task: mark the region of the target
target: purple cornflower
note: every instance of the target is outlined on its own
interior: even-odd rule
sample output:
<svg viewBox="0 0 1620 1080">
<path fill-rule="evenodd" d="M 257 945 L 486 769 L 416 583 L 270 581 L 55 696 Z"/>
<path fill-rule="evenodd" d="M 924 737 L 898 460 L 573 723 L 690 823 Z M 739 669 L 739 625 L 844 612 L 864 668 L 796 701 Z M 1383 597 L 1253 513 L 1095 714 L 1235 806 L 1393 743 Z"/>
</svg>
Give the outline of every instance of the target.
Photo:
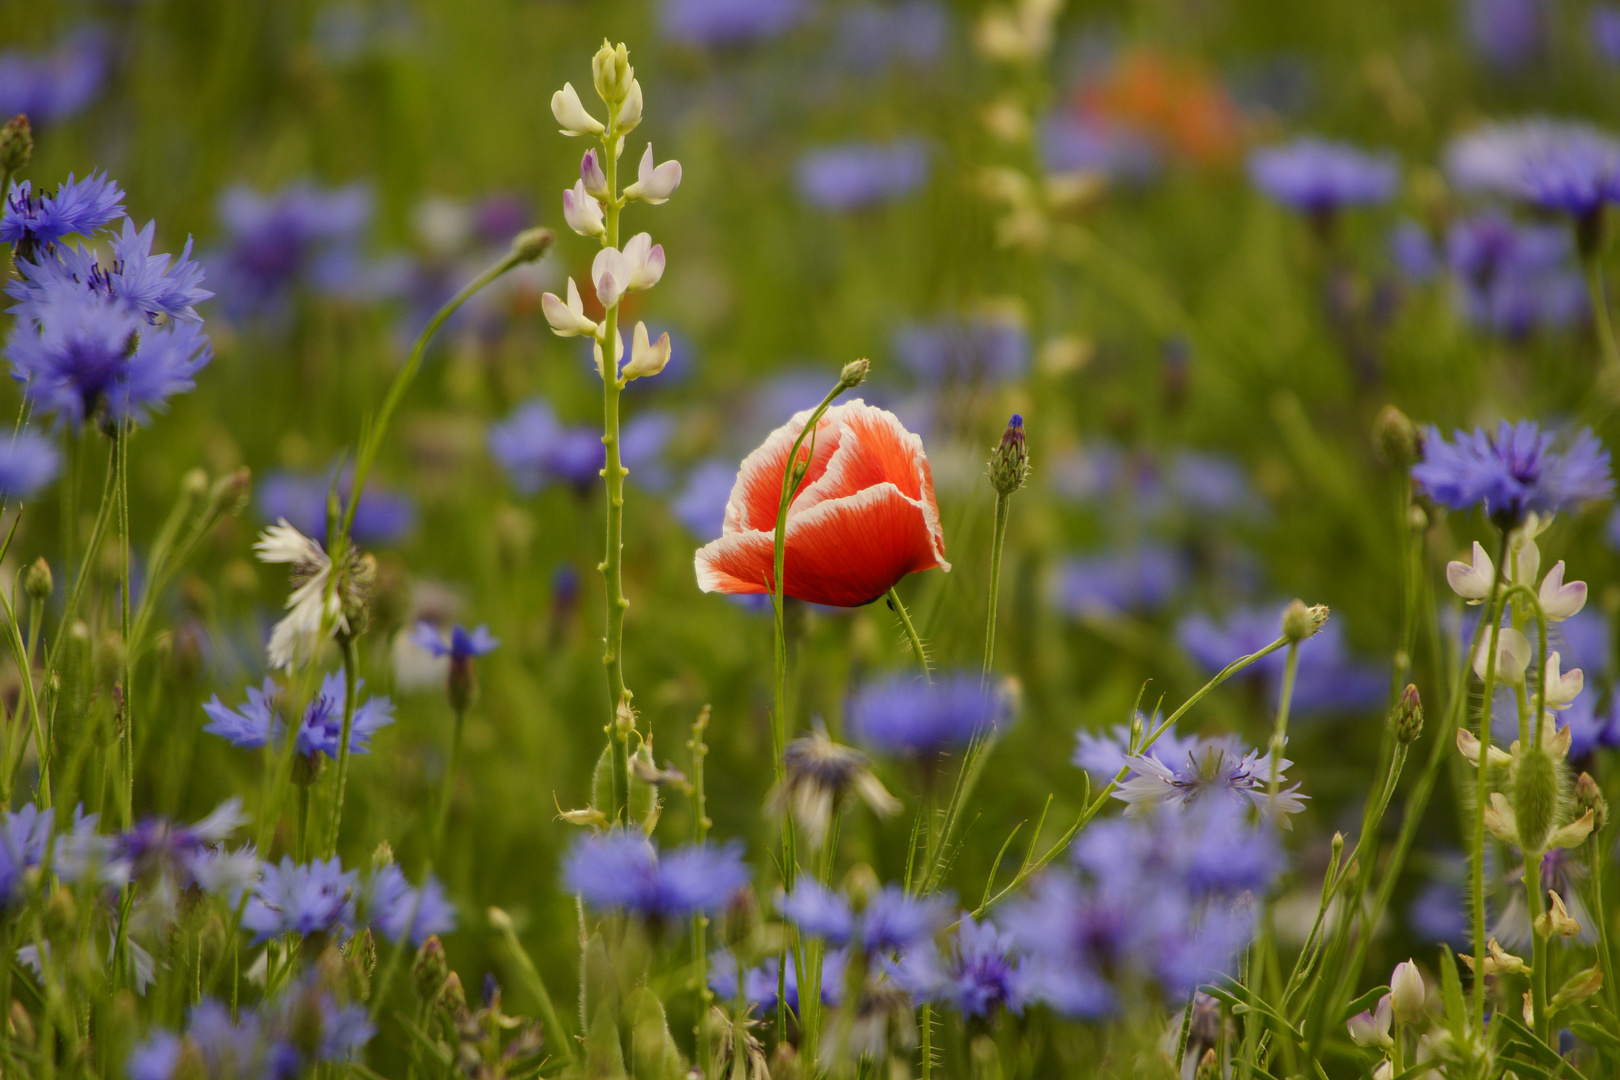
<svg viewBox="0 0 1620 1080">
<path fill-rule="evenodd" d="M 1383 203 L 1393 196 L 1399 175 L 1394 159 L 1387 154 L 1373 155 L 1347 144 L 1312 138 L 1299 138 L 1288 144 L 1255 150 L 1249 158 L 1249 175 L 1255 186 L 1277 202 L 1318 219 L 1328 218 L 1344 207 Z"/>
<path fill-rule="evenodd" d="M 104 83 L 107 67 L 105 43 L 101 34 L 90 28 L 82 28 L 70 34 L 49 53 L 31 54 L 17 49 L 0 53 L 0 115 L 26 114 L 35 126 L 69 120 L 92 103 Z"/>
<path fill-rule="evenodd" d="M 1517 71 L 1540 57 L 1545 51 L 1549 8 L 1544 0 L 1468 0 L 1465 19 L 1468 36 L 1476 52 L 1495 67 L 1507 71 Z"/>
<path fill-rule="evenodd" d="M 871 897 L 863 909 L 857 912 L 846 895 L 834 892 L 806 877 L 779 901 L 783 916 L 805 934 L 823 939 L 837 948 L 854 944 L 869 954 L 883 954 L 902 951 L 931 939 L 949 920 L 954 909 L 952 900 L 942 896 L 912 896 L 899 886 L 889 885 Z"/>
<path fill-rule="evenodd" d="M 258 1014 L 244 1009 L 239 1022 L 233 1022 L 229 1008 L 218 1002 L 205 999 L 190 1010 L 185 1035 L 159 1030 L 131 1052 L 126 1068 L 131 1080 L 175 1080 L 183 1053 L 188 1047 L 198 1056 L 207 1076 L 234 1076 L 279 1075 L 270 1069 L 270 1052 Z"/>
<path fill-rule="evenodd" d="M 203 730 L 221 736 L 239 748 L 256 749 L 282 740 L 285 729 L 280 714 L 280 690 L 272 679 L 266 679 L 261 689 L 248 688 L 248 702 L 234 710 L 225 707 L 216 693 L 203 707 L 211 722 Z M 346 688 L 342 674 L 334 671 L 324 677 L 319 691 L 306 707 L 296 735 L 295 751 L 312 765 L 319 754 L 335 760 L 339 756 Z M 386 696 L 358 700 L 351 724 L 349 747 L 351 754 L 369 753 L 371 734 L 394 721 L 393 705 Z M 357 692 L 365 686 L 362 679 L 357 684 Z"/>
<path fill-rule="evenodd" d="M 1184 561 L 1177 552 L 1165 545 L 1149 542 L 1132 549 L 1066 559 L 1057 567 L 1053 583 L 1054 602 L 1061 611 L 1073 617 L 1118 616 L 1130 612 L 1151 612 L 1164 607 L 1181 589 L 1187 576 Z"/>
<path fill-rule="evenodd" d="M 1580 221 L 1593 220 L 1605 204 L 1620 199 L 1620 145 L 1612 136 L 1589 129 L 1572 128 L 1525 158 L 1522 168 L 1520 197 L 1542 209 L 1563 212 Z"/>
<path fill-rule="evenodd" d="M 19 259 L 31 259 L 38 248 L 54 244 L 68 235 L 90 235 L 122 214 L 124 192 L 103 173 L 89 175 L 81 182 L 72 175 L 56 192 L 36 191 L 29 180 L 12 183 L 0 219 L 0 242 L 13 243 Z"/>
<path fill-rule="evenodd" d="M 181 825 L 160 817 L 145 818 L 127 831 L 111 838 L 105 852 L 107 877 L 120 882 L 170 882 L 181 890 L 200 884 L 207 875 L 206 867 L 219 845 L 247 819 L 241 810 L 241 799 L 233 798 L 223 803 L 205 818 L 191 825 Z"/>
<path fill-rule="evenodd" d="M 265 864 L 261 880 L 243 912 L 242 925 L 253 933 L 255 945 L 282 934 L 292 933 L 305 937 L 320 933 L 330 933 L 340 936 L 354 929 L 357 921 L 358 872 L 344 871 L 337 857 L 298 865 L 285 855 L 279 865 Z"/>
<path fill-rule="evenodd" d="M 40 810 L 31 802 L 14 812 L 0 813 L 0 913 L 22 899 L 27 871 L 43 864 L 51 845 L 54 810 Z"/>
<path fill-rule="evenodd" d="M 27 384 L 26 393 L 39 406 L 75 428 L 103 413 L 111 422 L 144 421 L 152 411 L 162 409 L 171 395 L 194 388 L 193 375 L 210 361 L 213 351 L 198 322 L 182 321 L 156 327 L 118 303 L 66 281 L 52 281 L 28 302 L 29 317 L 16 321 L 6 351 L 16 379 Z"/>
<path fill-rule="evenodd" d="M 904 327 L 894 335 L 893 344 L 901 362 L 920 382 L 931 386 L 943 381 L 974 383 L 1000 383 L 1016 381 L 1024 377 L 1030 365 L 1031 348 L 1028 333 L 1022 325 L 1014 320 L 977 317 L 965 320 L 947 319 Z"/>
<path fill-rule="evenodd" d="M 437 658 L 450 658 L 452 662 L 469 660 L 492 652 L 499 645 L 499 641 L 493 637 L 486 626 L 480 625 L 470 632 L 460 625 L 456 625 L 452 628 L 447 640 L 439 628 L 427 621 L 419 621 L 412 633 L 412 641 Z"/>
<path fill-rule="evenodd" d="M 669 40 L 688 45 L 722 48 L 754 44 L 781 36 L 801 21 L 810 10 L 806 0 L 662 0 L 659 12 L 660 28 Z"/>
<path fill-rule="evenodd" d="M 1127 725 L 1119 724 L 1104 732 L 1081 731 L 1077 733 L 1077 747 L 1072 759 L 1073 764 L 1084 770 L 1099 784 L 1110 782 L 1126 767 L 1131 730 Z M 1182 737 L 1169 728 L 1144 752 L 1165 762 L 1180 760 L 1196 747 L 1199 739 L 1195 736 Z M 1162 721 L 1157 715 L 1151 721 L 1139 714 L 1144 732 L 1151 731 Z"/>
<path fill-rule="evenodd" d="M 1342 624 L 1332 620 L 1301 645 L 1292 708 L 1295 716 L 1372 712 L 1385 706 L 1388 693 L 1388 674 L 1385 668 L 1355 661 L 1344 644 Z M 1279 636 L 1282 606 L 1272 607 L 1249 607 L 1228 611 L 1220 624 L 1200 612 L 1184 617 L 1177 629 L 1177 640 L 1201 668 L 1212 676 L 1240 657 L 1255 653 Z M 1269 701 L 1279 702 L 1287 654 L 1279 649 L 1238 672 L 1234 678 L 1260 681 L 1265 687 Z"/>
<path fill-rule="evenodd" d="M 930 163 L 928 148 L 919 138 L 904 138 L 885 143 L 849 143 L 808 152 L 800 158 L 795 168 L 796 186 L 802 198 L 817 208 L 836 211 L 853 211 L 901 197 L 922 186 L 928 178 Z"/>
<path fill-rule="evenodd" d="M 1579 429 L 1556 450 L 1557 437 L 1530 420 L 1512 424 L 1503 419 L 1493 435 L 1478 427 L 1471 434 L 1458 430 L 1450 443 L 1431 425 L 1424 443 L 1424 460 L 1412 468 L 1412 476 L 1426 495 L 1444 507 L 1459 511 L 1483 503 L 1493 522 L 1505 530 L 1517 526 L 1529 512 L 1552 514 L 1586 501 L 1607 498 L 1613 490 L 1609 453 L 1589 429 Z"/>
<path fill-rule="evenodd" d="M 1588 34 L 1599 56 L 1609 64 L 1620 64 L 1620 4 L 1600 3 L 1592 6 L 1589 12 Z"/>
<path fill-rule="evenodd" d="M 650 841 L 636 833 L 615 831 L 586 837 L 576 842 L 564 861 L 564 878 L 569 890 L 582 895 L 590 906 L 603 909 L 624 909 L 650 919 L 678 918 L 701 912 L 715 914 L 749 881 L 740 846 L 691 845 L 663 853 Z"/>
<path fill-rule="evenodd" d="M 155 221 L 138 231 L 132 221 L 125 217 L 121 231 L 110 239 L 111 257 L 105 264 L 92 252 L 80 247 L 56 246 L 50 257 L 19 261 L 21 280 L 11 284 L 6 291 L 21 302 L 10 310 L 39 322 L 41 305 L 49 300 L 53 285 L 76 286 L 153 324 L 163 316 L 171 320 L 201 322 L 195 307 L 215 294 L 200 287 L 205 275 L 201 266 L 191 258 L 192 243 L 189 237 L 177 261 L 171 255 L 151 253 L 155 232 Z"/>
<path fill-rule="evenodd" d="M 968 1019 L 988 1017 L 1003 1007 L 1014 1013 L 1021 1013 L 1026 993 L 1020 970 L 1020 956 L 1010 936 L 988 921 L 980 923 L 965 915 L 943 954 L 931 948 L 910 950 L 901 958 L 896 970 L 896 980 L 916 999 L 948 1004 Z"/>
<path fill-rule="evenodd" d="M 1282 814 L 1281 821 L 1287 827 L 1289 815 L 1304 809 L 1305 796 L 1298 795 L 1300 785 L 1280 787 L 1274 803 L 1268 793 L 1272 770 L 1272 754 L 1244 748 L 1233 736 L 1200 739 L 1183 757 L 1164 760 L 1150 754 L 1138 754 L 1125 759 L 1132 772 L 1113 794 L 1127 804 L 1127 815 L 1140 815 L 1159 805 L 1187 805 L 1206 797 L 1257 807 L 1263 815 Z M 1278 758 L 1275 771 L 1279 786 L 1286 783 L 1286 769 L 1293 763 Z"/>
<path fill-rule="evenodd" d="M 587 426 L 565 426 L 559 423 L 547 401 L 537 399 L 526 404 L 505 421 L 490 428 L 488 439 L 489 451 L 506 472 L 514 488 L 524 494 L 534 494 L 552 482 L 564 483 L 579 491 L 588 490 L 598 479 L 606 457 L 600 431 Z"/>
<path fill-rule="evenodd" d="M 976 736 L 987 733 L 1006 719 L 1007 703 L 1001 694 L 970 672 L 945 673 L 931 683 L 899 673 L 863 686 L 848 702 L 847 711 L 850 734 L 874 749 L 915 756 L 937 754 L 968 743 Z"/>
<path fill-rule="evenodd" d="M 429 876 L 420 889 L 413 888 L 398 866 L 391 863 L 378 870 L 367 884 L 361 899 L 366 921 L 384 937 L 397 945 L 408 937 L 412 946 L 418 946 L 430 935 L 448 933 L 456 928 L 456 908 L 446 897 L 443 885 L 437 878 Z"/>
<path fill-rule="evenodd" d="M 60 454 L 54 441 L 40 434 L 32 428 L 23 428 L 10 439 L 0 443 L 0 498 L 13 499 L 26 499 L 56 480 L 60 470 Z"/>
<path fill-rule="evenodd" d="M 1620 708 L 1616 708 L 1620 698 L 1612 694 L 1599 709 L 1595 693 L 1587 693 L 1577 697 L 1569 707 L 1555 714 L 1558 729 L 1570 731 L 1569 761 L 1579 763 L 1584 761 L 1599 748 L 1620 748 Z M 1515 724 L 1512 737 L 1517 737 Z"/>
<path fill-rule="evenodd" d="M 328 535 L 328 497 L 334 489 L 331 471 L 324 474 L 280 472 L 270 473 L 258 487 L 256 502 L 261 518 L 270 523 L 284 519 L 303 534 L 323 541 Z M 389 491 L 369 483 L 356 508 L 350 532 L 355 541 L 368 546 L 398 545 L 415 529 L 416 507 L 409 496 Z M 337 479 L 336 490 L 340 506 L 345 508 L 352 492 L 352 469 L 345 469 Z"/>
<path fill-rule="evenodd" d="M 742 990 L 745 1000 L 754 1005 L 761 1014 L 770 1014 L 777 1006 L 779 960 L 773 956 L 763 959 L 759 966 L 742 970 Z M 718 950 L 710 956 L 709 987 L 720 1001 L 734 1001 L 738 995 L 738 962 L 734 955 Z M 824 953 L 821 963 L 820 999 L 823 1005 L 836 1006 L 841 1001 L 847 955 L 843 950 L 833 949 Z M 799 994 L 796 963 L 790 962 L 785 971 L 785 995 L 788 1008 L 797 1016 L 799 1008 Z"/>
<path fill-rule="evenodd" d="M 262 195 L 241 184 L 224 191 L 219 204 L 219 217 L 227 237 L 227 247 L 220 257 L 219 272 L 227 284 L 222 290 L 235 314 L 250 314 L 277 306 L 294 286 L 304 279 L 315 285 L 341 285 L 340 277 L 355 270 L 355 249 L 369 222 L 372 206 L 370 192 L 361 184 L 329 190 L 302 181 L 271 195 Z"/>
<path fill-rule="evenodd" d="M 726 510 L 737 476 L 737 466 L 729 460 L 710 458 L 699 463 L 689 472 L 684 487 L 671 499 L 670 509 L 678 521 L 700 540 L 707 541 L 719 538 L 722 534 Z"/>
<path fill-rule="evenodd" d="M 1571 143 L 1599 143 L 1610 138 L 1597 129 L 1584 123 L 1533 118 L 1524 120 L 1486 124 L 1452 139 L 1443 154 L 1445 171 L 1451 184 L 1460 191 L 1516 199 L 1524 198 L 1524 180 L 1527 163 L 1541 158 L 1558 156 L 1561 147 Z"/>
</svg>

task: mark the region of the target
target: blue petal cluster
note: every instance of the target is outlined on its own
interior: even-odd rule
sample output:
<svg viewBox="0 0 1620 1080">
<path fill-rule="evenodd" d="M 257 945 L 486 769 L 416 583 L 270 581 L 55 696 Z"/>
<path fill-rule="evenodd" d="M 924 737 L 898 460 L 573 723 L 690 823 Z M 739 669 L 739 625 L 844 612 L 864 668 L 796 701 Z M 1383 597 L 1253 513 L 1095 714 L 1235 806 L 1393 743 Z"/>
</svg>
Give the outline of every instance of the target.
<svg viewBox="0 0 1620 1080">
<path fill-rule="evenodd" d="M 1249 158 L 1249 176 L 1256 187 L 1269 197 L 1290 208 L 1315 217 L 1327 217 L 1345 207 L 1376 204 L 1387 201 L 1394 195 L 1398 174 L 1394 160 L 1387 155 L 1373 155 L 1351 145 L 1314 138 L 1301 138 L 1287 144 L 1255 150 Z"/>
<path fill-rule="evenodd" d="M 986 685 L 978 675 L 966 672 L 944 673 L 931 682 L 899 673 L 864 686 L 849 700 L 846 713 L 851 736 L 876 750 L 911 755 L 935 754 L 969 743 L 976 735 L 989 732 L 1006 718 L 1008 703 L 996 689 Z"/>
<path fill-rule="evenodd" d="M 741 968 L 742 992 L 745 1000 L 755 1006 L 763 1016 L 770 1013 L 777 1006 L 779 961 L 774 955 L 763 959 L 758 966 Z M 709 968 L 709 986 L 721 1002 L 734 1001 L 738 995 L 739 964 L 735 956 L 722 950 L 711 954 Z M 820 999 L 825 1006 L 835 1006 L 841 1001 L 847 960 L 847 955 L 843 950 L 833 949 L 825 952 L 821 960 Z M 796 962 L 787 964 L 784 982 L 787 1007 L 796 1015 L 799 1009 L 799 992 Z"/>
<path fill-rule="evenodd" d="M 312 979 L 304 978 L 259 1009 L 242 1009 L 236 1021 L 229 1006 L 208 998 L 191 1008 L 184 1033 L 158 1031 L 132 1051 L 125 1066 L 131 1080 L 175 1080 L 180 1076 L 260 1078 L 282 1080 L 301 1075 L 318 1063 L 345 1063 L 362 1050 L 376 1032 L 364 1005 L 343 1003 Z M 318 1025 L 318 1031 L 309 1031 L 311 1021 Z"/>
<path fill-rule="evenodd" d="M 367 884 L 362 897 L 362 907 L 366 921 L 388 940 L 398 944 L 408 939 L 412 946 L 418 946 L 430 935 L 449 933 L 456 928 L 456 909 L 446 896 L 442 882 L 430 875 L 420 888 L 413 887 L 397 865 L 391 863 L 378 870 Z"/>
<path fill-rule="evenodd" d="M 273 680 L 267 678 L 260 689 L 248 688 L 248 701 L 234 710 L 225 706 L 216 694 L 203 707 L 211 722 L 203 730 L 218 735 L 240 748 L 257 749 L 280 740 L 285 729 L 279 713 L 280 691 Z M 341 749 L 345 686 L 342 674 L 334 671 L 324 677 L 319 691 L 304 710 L 296 736 L 295 751 L 312 762 L 319 754 L 335 760 Z M 369 753 L 371 735 L 394 721 L 392 701 L 382 696 L 358 701 L 351 723 L 349 749 L 352 754 Z M 365 685 L 362 679 L 357 685 L 357 691 Z"/>
<path fill-rule="evenodd" d="M 1608 452 L 1590 429 L 1580 429 L 1563 442 L 1531 421 L 1510 422 L 1502 420 L 1494 433 L 1476 427 L 1471 434 L 1458 430 L 1449 442 L 1433 426 L 1427 430 L 1422 461 L 1413 467 L 1412 476 L 1425 494 L 1444 507 L 1460 511 L 1482 504 L 1493 521 L 1503 528 L 1514 528 L 1530 512 L 1550 514 L 1611 495 L 1614 486 Z"/>
<path fill-rule="evenodd" d="M 1589 310 L 1585 283 L 1574 261 L 1574 246 L 1568 230 L 1550 226 L 1521 226 L 1494 211 L 1455 221 L 1446 236 L 1446 263 L 1457 283 L 1458 306 L 1469 323 L 1488 328 L 1518 341 L 1536 330 L 1567 327 L 1585 318 Z"/>
<path fill-rule="evenodd" d="M 929 941 L 948 922 L 955 907 L 950 898 L 942 896 L 916 896 L 895 885 L 886 886 L 857 911 L 847 896 L 830 890 L 811 879 L 804 878 L 779 902 L 783 916 L 805 934 L 822 939 L 836 947 L 857 946 L 870 955 L 899 953 Z"/>
<path fill-rule="evenodd" d="M 1072 617 L 1114 616 L 1160 610 L 1175 598 L 1188 577 L 1185 559 L 1175 549 L 1160 543 L 1146 542 L 1134 548 L 1062 560 L 1053 577 L 1053 599 L 1057 609 Z"/>
<path fill-rule="evenodd" d="M 449 658 L 453 661 L 465 661 L 492 652 L 499 644 L 485 625 L 480 625 L 470 632 L 460 625 L 453 626 L 447 641 L 438 628 L 428 622 L 422 621 L 417 624 L 412 634 L 412 641 L 435 657 Z"/>
<path fill-rule="evenodd" d="M 0 444 L 0 497 L 8 499 L 28 498 L 53 482 L 60 472 L 60 454 L 54 441 L 29 427 L 20 430 L 10 439 Z"/>
<path fill-rule="evenodd" d="M 740 845 L 693 845 L 661 853 L 652 842 L 634 832 L 617 831 L 585 837 L 576 842 L 564 860 L 564 879 L 570 891 L 582 895 L 587 903 L 599 909 L 621 909 L 652 919 L 678 918 L 700 912 L 712 914 L 718 913 L 749 880 Z"/>
<path fill-rule="evenodd" d="M 15 811 L 0 814 L 0 913 L 23 900 L 26 872 L 44 864 L 51 845 L 54 811 L 50 809 L 41 810 L 32 802 Z"/>
<path fill-rule="evenodd" d="M 32 53 L 21 50 L 0 51 L 0 115 L 8 118 L 19 113 L 27 115 L 35 127 L 72 119 L 92 103 L 104 85 L 108 66 L 106 43 L 102 34 L 91 28 L 82 28 L 71 33 L 50 52 Z"/>
<path fill-rule="evenodd" d="M 77 181 L 72 173 L 57 191 L 36 190 L 30 181 L 13 182 L 0 217 L 0 241 L 19 247 L 19 258 L 31 258 L 35 248 L 53 244 L 70 235 L 92 235 L 123 213 L 123 191 L 102 172 Z"/>
<path fill-rule="evenodd" d="M 363 184 L 329 190 L 303 181 L 266 196 L 244 185 L 231 186 L 220 198 L 217 214 L 226 235 L 226 248 L 220 253 L 218 269 L 229 312 L 236 317 L 275 313 L 286 303 L 295 287 L 306 285 L 342 292 L 351 290 L 358 275 L 358 245 L 363 238 L 372 214 L 372 196 Z"/>
<path fill-rule="evenodd" d="M 965 915 L 943 951 L 931 947 L 913 950 L 902 957 L 895 970 L 895 980 L 917 1000 L 939 1002 L 955 1009 L 966 1019 L 988 1018 L 1002 1008 L 1020 1014 L 1028 996 L 1021 955 L 1011 934 L 1001 931 L 991 921 L 979 922 Z"/>
<path fill-rule="evenodd" d="M 665 38 L 682 44 L 711 47 L 733 47 L 758 43 L 778 37 L 790 30 L 810 12 L 810 5 L 804 0 L 663 0 L 659 12 L 659 24 Z"/>
<path fill-rule="evenodd" d="M 276 936 L 290 933 L 305 937 L 319 933 L 341 935 L 356 928 L 359 887 L 359 874 L 353 871 L 344 871 L 337 856 L 300 865 L 285 855 L 279 864 L 265 864 L 261 880 L 243 912 L 241 925 L 254 934 L 254 943 L 260 943 Z"/>
</svg>

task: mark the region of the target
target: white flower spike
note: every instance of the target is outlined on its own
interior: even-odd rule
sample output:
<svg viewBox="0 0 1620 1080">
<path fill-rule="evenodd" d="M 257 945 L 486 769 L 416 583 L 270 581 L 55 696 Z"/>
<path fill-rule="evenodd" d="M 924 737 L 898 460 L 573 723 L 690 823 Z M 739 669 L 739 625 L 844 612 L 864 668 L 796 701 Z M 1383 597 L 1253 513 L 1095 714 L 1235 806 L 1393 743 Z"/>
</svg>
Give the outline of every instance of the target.
<svg viewBox="0 0 1620 1080">
<path fill-rule="evenodd" d="M 637 181 L 626 188 L 624 194 L 626 200 L 639 199 L 651 205 L 658 205 L 666 202 L 682 180 L 682 169 L 679 162 L 672 159 L 654 167 L 653 147 L 649 142 L 639 163 Z"/>
<path fill-rule="evenodd" d="M 1561 621 L 1569 618 L 1581 611 L 1587 600 L 1587 584 L 1581 581 L 1564 583 L 1565 562 L 1561 559 L 1548 572 L 1541 582 L 1538 599 L 1548 621 Z"/>
<path fill-rule="evenodd" d="M 1454 561 L 1449 562 L 1446 568 L 1446 577 L 1451 590 L 1472 605 L 1482 604 L 1489 598 L 1495 577 L 1495 569 L 1492 561 L 1482 545 L 1476 540 L 1473 545 L 1472 564 Z"/>
<path fill-rule="evenodd" d="M 604 126 L 587 112 L 580 98 L 570 83 L 565 83 L 564 88 L 554 93 L 551 104 L 554 117 L 561 126 L 561 133 L 569 136 L 600 135 L 605 131 Z"/>
<path fill-rule="evenodd" d="M 545 293 L 542 297 L 542 311 L 549 325 L 558 336 L 568 337 L 596 333 L 598 325 L 585 316 L 581 297 L 575 281 L 571 277 L 567 284 L 568 297 L 566 303 L 553 293 Z"/>
<path fill-rule="evenodd" d="M 671 345 L 668 333 L 664 332 L 656 342 L 649 342 L 649 334 L 644 322 L 637 322 L 634 333 L 630 363 L 623 370 L 622 375 L 625 380 L 656 375 L 663 370 L 671 355 Z"/>
<path fill-rule="evenodd" d="M 1560 673 L 1560 654 L 1554 650 L 1547 658 L 1543 682 L 1546 706 L 1555 709 L 1564 709 L 1569 707 L 1582 691 L 1584 684 L 1584 677 L 1581 669 L 1574 669 L 1567 673 Z"/>
<path fill-rule="evenodd" d="M 1531 659 L 1531 645 L 1523 633 L 1510 628 L 1500 628 L 1497 646 L 1496 678 L 1505 684 L 1518 685 L 1523 682 L 1525 672 Z M 1474 671 L 1481 680 L 1486 678 L 1490 649 L 1490 635 L 1488 629 L 1481 637 L 1480 644 L 1474 658 Z"/>
<path fill-rule="evenodd" d="M 565 221 L 576 234 L 588 237 L 601 237 L 605 231 L 602 207 L 595 198 L 587 192 L 584 180 L 578 180 L 572 189 L 565 190 L 563 194 L 563 208 Z"/>
</svg>

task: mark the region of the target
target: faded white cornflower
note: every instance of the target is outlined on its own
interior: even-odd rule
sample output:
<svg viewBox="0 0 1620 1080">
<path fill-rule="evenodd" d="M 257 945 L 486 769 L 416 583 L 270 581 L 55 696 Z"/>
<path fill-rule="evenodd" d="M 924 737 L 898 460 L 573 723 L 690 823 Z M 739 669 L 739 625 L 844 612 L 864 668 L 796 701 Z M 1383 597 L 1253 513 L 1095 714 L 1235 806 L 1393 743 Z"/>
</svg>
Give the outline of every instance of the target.
<svg viewBox="0 0 1620 1080">
<path fill-rule="evenodd" d="M 340 633 L 347 634 L 356 629 L 354 622 L 363 616 L 376 565 L 370 556 L 363 555 L 351 544 L 346 546 L 342 565 L 335 567 L 329 555 L 317 541 L 305 536 L 283 518 L 263 532 L 253 548 L 262 562 L 289 564 L 291 592 L 285 605 L 288 614 L 274 626 L 268 648 L 268 657 L 272 668 L 286 668 L 313 658 L 327 640 Z"/>
<path fill-rule="evenodd" d="M 1264 817 L 1278 816 L 1279 823 L 1289 827 L 1288 815 L 1304 810 L 1305 796 L 1298 794 L 1300 785 L 1282 788 L 1290 761 L 1278 757 L 1274 776 L 1279 788 L 1273 800 L 1269 792 L 1273 771 L 1271 754 L 1244 748 L 1234 737 L 1201 738 L 1183 757 L 1164 760 L 1146 753 L 1126 757 L 1125 761 L 1132 771 L 1113 796 L 1127 803 L 1127 815 L 1137 815 L 1161 804 L 1188 804 L 1207 794 L 1257 808 Z"/>
<path fill-rule="evenodd" d="M 791 811 L 811 847 L 818 850 L 826 837 L 833 809 L 849 793 L 854 792 L 878 815 L 887 817 L 900 810 L 900 803 L 890 794 L 871 770 L 868 756 L 855 749 L 834 742 L 818 727 L 808 735 L 789 742 L 784 751 L 784 777 L 768 797 L 768 805 L 774 814 Z"/>
</svg>

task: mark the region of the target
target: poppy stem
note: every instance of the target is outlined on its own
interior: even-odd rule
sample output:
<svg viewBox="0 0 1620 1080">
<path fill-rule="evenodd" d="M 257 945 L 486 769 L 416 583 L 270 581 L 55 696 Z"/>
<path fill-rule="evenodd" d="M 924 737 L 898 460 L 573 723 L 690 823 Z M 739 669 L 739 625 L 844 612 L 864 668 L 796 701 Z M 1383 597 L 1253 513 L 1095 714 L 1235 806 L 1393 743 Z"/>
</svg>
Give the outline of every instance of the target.
<svg viewBox="0 0 1620 1080">
<path fill-rule="evenodd" d="M 921 640 L 895 588 L 891 586 L 887 594 L 890 605 L 897 614 L 905 630 L 913 650 L 917 657 L 927 681 L 932 682 L 930 666 Z"/>
</svg>

